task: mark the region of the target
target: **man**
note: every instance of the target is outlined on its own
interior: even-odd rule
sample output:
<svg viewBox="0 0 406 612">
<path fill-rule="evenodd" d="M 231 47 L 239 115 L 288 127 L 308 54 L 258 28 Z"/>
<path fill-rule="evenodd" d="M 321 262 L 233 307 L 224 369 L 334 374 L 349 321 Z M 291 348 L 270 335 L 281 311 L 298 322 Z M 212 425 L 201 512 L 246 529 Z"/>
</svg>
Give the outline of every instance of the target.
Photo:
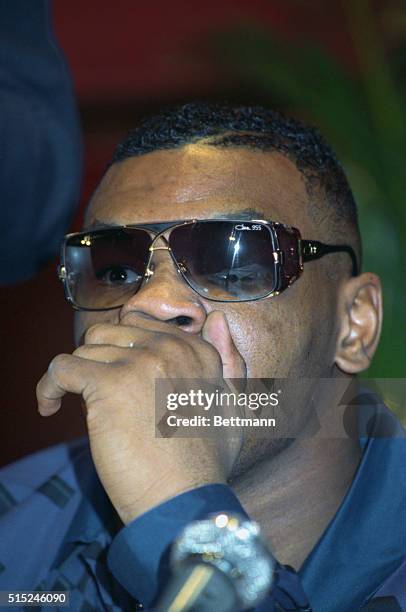
<svg viewBox="0 0 406 612">
<path fill-rule="evenodd" d="M 361 247 L 355 206 L 345 175 L 331 151 L 315 130 L 262 108 L 190 104 L 144 121 L 119 147 L 87 210 L 84 232 L 66 238 L 60 272 L 68 299 L 78 310 L 75 322 L 76 351 L 55 357 L 36 389 L 40 413 L 47 417 L 59 409 L 65 392 L 83 395 L 91 450 L 82 442 L 50 449 L 4 470 L 2 481 L 11 507 L 5 520 L 2 588 L 70 590 L 73 609 L 133 608 L 135 598 L 147 607 L 155 603 L 167 580 L 166 555 L 172 542 L 186 524 L 216 511 L 244 511 L 260 524 L 280 565 L 276 586 L 260 610 L 283 609 L 343 610 L 376 609 L 380 602 L 401 610 L 399 585 L 406 550 L 404 440 L 372 437 L 367 440 L 352 436 L 308 435 L 314 421 L 314 387 L 310 383 L 286 410 L 285 421 L 299 436 L 257 439 L 249 430 L 214 438 L 160 438 L 154 432 L 154 387 L 156 378 L 240 379 L 269 378 L 348 380 L 368 367 L 378 343 L 383 314 L 380 281 L 373 273 L 359 273 Z M 325 398 L 316 405 L 320 428 L 328 427 L 329 400 Z M 238 249 L 223 251 L 227 240 L 242 246 Z M 401 434 L 401 427 L 392 421 L 392 432 Z"/>
</svg>

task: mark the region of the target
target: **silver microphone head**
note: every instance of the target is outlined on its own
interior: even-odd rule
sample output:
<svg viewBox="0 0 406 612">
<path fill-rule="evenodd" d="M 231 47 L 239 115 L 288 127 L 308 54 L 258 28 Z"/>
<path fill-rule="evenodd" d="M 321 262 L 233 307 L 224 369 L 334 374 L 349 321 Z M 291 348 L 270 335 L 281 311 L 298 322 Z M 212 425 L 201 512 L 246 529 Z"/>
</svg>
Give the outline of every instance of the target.
<svg viewBox="0 0 406 612">
<path fill-rule="evenodd" d="M 268 549 L 261 535 L 259 525 L 239 515 L 226 513 L 220 513 L 211 516 L 207 519 L 193 522 L 186 526 L 182 533 L 175 541 L 171 550 L 171 564 L 173 568 L 193 556 L 199 558 L 199 562 L 211 564 L 227 575 L 234 587 L 242 610 L 248 609 L 256 606 L 268 595 L 273 582 L 275 567 L 275 561 Z"/>
</svg>

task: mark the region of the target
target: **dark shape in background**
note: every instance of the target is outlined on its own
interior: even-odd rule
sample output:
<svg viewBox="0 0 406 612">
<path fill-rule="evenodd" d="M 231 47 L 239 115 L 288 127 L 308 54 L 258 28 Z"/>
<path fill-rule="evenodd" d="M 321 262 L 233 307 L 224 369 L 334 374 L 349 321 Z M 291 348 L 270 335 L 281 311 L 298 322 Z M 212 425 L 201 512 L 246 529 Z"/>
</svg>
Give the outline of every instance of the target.
<svg viewBox="0 0 406 612">
<path fill-rule="evenodd" d="M 72 87 L 64 58 L 53 36 L 47 0 L 17 0 L 0 3 L 0 179 L 1 209 L 0 244 L 0 286 L 22 282 L 36 275 L 41 267 L 58 252 L 60 237 L 70 225 L 78 202 L 82 165 L 81 136 Z"/>
<path fill-rule="evenodd" d="M 364 267 L 382 275 L 385 293 L 385 318 L 383 340 L 370 373 L 376 377 L 404 375 L 406 345 L 405 306 L 405 282 L 406 211 L 403 201 L 406 193 L 405 152 L 405 71 L 406 9 L 401 1 L 378 2 L 333 0 L 327 4 L 319 0 L 207 0 L 198 4 L 183 0 L 157 0 L 151 4 L 122 0 L 112 3 L 106 0 L 53 0 L 55 32 L 71 68 L 84 133 L 85 169 L 82 202 L 71 229 L 79 229 L 85 204 L 98 181 L 117 141 L 146 113 L 152 113 L 163 106 L 198 98 L 263 103 L 317 123 L 342 157 L 360 206 L 365 248 Z M 73 351 L 72 329 L 73 313 L 64 301 L 62 288 L 56 278 L 56 261 L 46 265 L 36 277 L 26 283 L 2 289 L 0 298 L 4 336 L 2 340 L 2 438 L 0 464 L 52 443 L 85 433 L 78 397 L 67 397 L 62 412 L 48 420 L 36 414 L 35 385 L 55 354 Z"/>
</svg>

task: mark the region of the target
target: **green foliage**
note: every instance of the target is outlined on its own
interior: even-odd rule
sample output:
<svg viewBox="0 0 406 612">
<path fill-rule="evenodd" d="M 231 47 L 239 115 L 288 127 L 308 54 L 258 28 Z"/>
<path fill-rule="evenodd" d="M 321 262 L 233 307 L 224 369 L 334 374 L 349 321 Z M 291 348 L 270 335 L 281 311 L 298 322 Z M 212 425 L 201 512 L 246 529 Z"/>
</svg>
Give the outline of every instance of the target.
<svg viewBox="0 0 406 612">
<path fill-rule="evenodd" d="M 389 60 L 384 57 L 383 42 L 377 34 L 376 25 L 367 0 L 350 1 L 344 3 L 348 25 L 352 38 L 356 62 L 353 71 L 320 46 L 308 42 L 296 45 L 287 42 L 255 25 L 224 32 L 215 40 L 214 45 L 222 61 L 238 75 L 241 82 L 250 88 L 252 97 L 269 98 L 269 106 L 283 110 L 318 126 L 337 152 L 345 167 L 358 204 L 364 245 L 363 269 L 376 272 L 383 281 L 385 314 L 381 342 L 367 377 L 405 377 L 406 349 L 406 327 L 405 323 L 406 303 L 406 207 L 404 202 L 406 197 L 406 88 L 402 79 L 398 85 L 395 78 L 404 71 L 406 62 L 400 54 L 406 45 L 398 45 L 399 53 Z"/>
</svg>

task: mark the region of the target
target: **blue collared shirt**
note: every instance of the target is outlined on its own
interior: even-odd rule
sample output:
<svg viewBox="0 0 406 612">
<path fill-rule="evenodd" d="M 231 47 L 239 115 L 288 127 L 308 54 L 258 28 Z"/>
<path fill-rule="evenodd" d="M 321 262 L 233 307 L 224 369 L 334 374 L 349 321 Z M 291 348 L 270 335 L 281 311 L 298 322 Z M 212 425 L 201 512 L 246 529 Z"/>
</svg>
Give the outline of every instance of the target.
<svg viewBox="0 0 406 612">
<path fill-rule="evenodd" d="M 59 445 L 25 458 L 0 470 L 0 590 L 70 590 L 70 610 L 135 610 L 135 599 L 148 608 L 167 577 L 166 554 L 171 542 L 187 523 L 218 511 L 244 511 L 232 490 L 223 485 L 204 486 L 176 497 L 151 510 L 120 530 L 117 517 L 98 479 L 87 442 L 81 439 L 73 443 Z M 362 440 L 363 450 L 362 459 L 349 491 L 331 522 L 297 574 L 280 566 L 272 594 L 257 610 L 272 611 L 276 600 L 286 609 L 291 609 L 289 595 L 305 609 L 308 600 L 315 612 L 354 611 L 381 597 L 395 597 L 400 610 L 406 610 L 406 435 L 395 419 L 385 411 L 386 426 L 389 418 L 392 429 L 390 437 L 372 437 Z"/>
</svg>

